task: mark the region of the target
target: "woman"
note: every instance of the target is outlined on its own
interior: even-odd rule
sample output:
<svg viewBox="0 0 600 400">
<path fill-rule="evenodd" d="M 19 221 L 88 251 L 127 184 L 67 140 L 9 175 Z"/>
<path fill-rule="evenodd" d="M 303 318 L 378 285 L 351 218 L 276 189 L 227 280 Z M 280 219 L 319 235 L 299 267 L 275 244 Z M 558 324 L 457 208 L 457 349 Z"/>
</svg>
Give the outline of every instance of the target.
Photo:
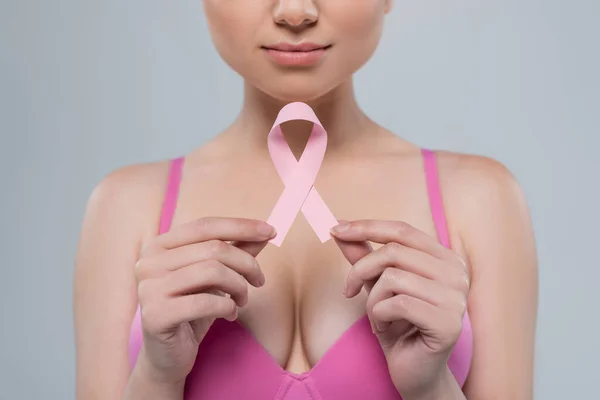
<svg viewBox="0 0 600 400">
<path fill-rule="evenodd" d="M 78 399 L 408 399 L 531 399 L 537 288 L 536 251 L 526 203 L 519 185 L 503 166 L 488 158 L 422 150 L 371 121 L 359 108 L 353 94 L 352 76 L 374 53 L 392 0 L 203 0 L 215 47 L 226 62 L 245 79 L 244 105 L 236 121 L 213 140 L 179 160 L 126 167 L 107 176 L 91 195 L 82 229 L 75 276 L 75 309 Z M 265 222 L 284 187 L 267 149 L 267 135 L 282 106 L 299 100 L 311 106 L 328 133 L 328 149 L 314 186 L 340 223 L 330 231 L 335 240 L 320 243 L 307 219 L 299 214 L 280 248 L 269 243 L 277 233 Z M 283 130 L 293 154 L 300 157 L 312 125 L 303 121 L 285 122 Z"/>
</svg>

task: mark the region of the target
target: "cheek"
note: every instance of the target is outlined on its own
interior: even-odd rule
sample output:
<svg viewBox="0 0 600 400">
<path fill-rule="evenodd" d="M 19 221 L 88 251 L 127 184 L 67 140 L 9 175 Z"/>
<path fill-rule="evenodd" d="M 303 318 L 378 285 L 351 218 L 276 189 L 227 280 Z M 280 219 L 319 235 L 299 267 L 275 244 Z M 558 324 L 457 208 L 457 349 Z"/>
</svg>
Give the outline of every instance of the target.
<svg viewBox="0 0 600 400">
<path fill-rule="evenodd" d="M 260 3 L 264 3 L 264 0 L 235 0 L 203 0 L 204 11 L 212 38 L 216 48 L 226 62 L 234 61 L 235 58 L 244 57 L 244 52 L 250 50 L 248 45 L 253 43 L 260 26 L 264 11 L 261 8 Z"/>
<path fill-rule="evenodd" d="M 332 8 L 335 7 L 335 10 L 332 9 L 330 14 L 331 24 L 335 30 L 335 34 L 346 42 L 355 44 L 362 43 L 366 46 L 378 41 L 380 37 L 383 24 L 385 0 L 352 0 L 352 8 L 347 5 L 348 1 L 339 0 L 335 0 L 330 3 Z"/>
<path fill-rule="evenodd" d="M 329 4 L 328 22 L 335 36 L 334 40 L 337 44 L 338 57 L 334 60 L 337 70 L 345 74 L 352 73 L 361 67 L 374 53 L 381 37 L 385 13 L 385 0 L 351 0 L 352 7 L 347 6 L 349 0 L 331 0 Z"/>
</svg>

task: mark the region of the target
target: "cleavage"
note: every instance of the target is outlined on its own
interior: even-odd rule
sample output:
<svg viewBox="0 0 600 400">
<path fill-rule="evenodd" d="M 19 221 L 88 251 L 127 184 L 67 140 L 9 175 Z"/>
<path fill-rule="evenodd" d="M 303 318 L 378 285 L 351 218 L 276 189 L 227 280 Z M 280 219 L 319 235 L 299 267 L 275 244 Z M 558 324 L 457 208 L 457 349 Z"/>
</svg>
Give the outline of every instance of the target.
<svg viewBox="0 0 600 400">
<path fill-rule="evenodd" d="M 239 311 L 239 321 L 256 339 L 275 361 L 285 370 L 298 374 L 309 371 L 326 353 L 345 332 L 365 314 L 366 293 L 362 292 L 353 299 L 347 299 L 342 295 L 346 276 L 350 266 L 332 239 L 323 244 L 318 240 L 306 222 L 296 221 L 297 226 L 289 232 L 282 246 L 278 248 L 270 244 L 256 257 L 266 277 L 266 284 L 260 288 L 249 287 L 249 303 Z"/>
</svg>

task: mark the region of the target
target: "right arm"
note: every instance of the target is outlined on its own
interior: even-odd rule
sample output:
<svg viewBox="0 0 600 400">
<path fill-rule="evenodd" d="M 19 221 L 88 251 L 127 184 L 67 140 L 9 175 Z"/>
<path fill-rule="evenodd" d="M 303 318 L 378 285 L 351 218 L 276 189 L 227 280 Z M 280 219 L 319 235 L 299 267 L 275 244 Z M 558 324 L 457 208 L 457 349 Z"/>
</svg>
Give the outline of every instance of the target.
<svg viewBox="0 0 600 400">
<path fill-rule="evenodd" d="M 264 277 L 255 257 L 275 234 L 274 230 L 264 221 L 228 218 L 203 218 L 175 227 L 165 234 L 152 237 L 139 253 L 144 232 L 139 229 L 148 223 L 149 210 L 143 210 L 144 203 L 135 187 L 137 180 L 125 179 L 119 173 L 106 179 L 92 195 L 84 220 L 76 266 L 74 304 L 77 356 L 77 398 L 81 400 L 143 399 L 182 400 L 185 380 L 195 361 L 199 344 L 216 318 L 237 319 L 237 308 L 247 303 L 247 283 L 260 288 L 264 283 Z M 128 360 L 128 341 L 131 322 L 138 300 L 141 308 L 143 344 L 132 372 Z"/>
<path fill-rule="evenodd" d="M 167 169 L 163 163 L 123 168 L 108 175 L 94 190 L 89 198 L 81 229 L 74 274 L 74 314 L 76 357 L 76 398 L 80 400 L 121 400 L 131 372 L 128 355 L 129 330 L 137 305 L 136 286 L 134 269 L 144 238 L 158 222 L 164 185 L 159 184 L 162 178 L 166 183 Z"/>
</svg>

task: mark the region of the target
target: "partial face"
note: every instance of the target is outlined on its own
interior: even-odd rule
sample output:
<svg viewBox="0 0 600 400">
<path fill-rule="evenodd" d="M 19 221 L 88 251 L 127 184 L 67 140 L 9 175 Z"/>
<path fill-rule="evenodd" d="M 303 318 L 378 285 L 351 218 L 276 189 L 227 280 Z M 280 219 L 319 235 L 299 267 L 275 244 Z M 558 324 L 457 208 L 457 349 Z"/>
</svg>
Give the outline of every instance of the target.
<svg viewBox="0 0 600 400">
<path fill-rule="evenodd" d="M 210 31 L 217 50 L 226 63 L 252 85 L 269 95 L 282 101 L 310 101 L 322 96 L 349 79 L 373 54 L 381 36 L 384 15 L 389 11 L 391 0 L 203 0 Z"/>
</svg>

